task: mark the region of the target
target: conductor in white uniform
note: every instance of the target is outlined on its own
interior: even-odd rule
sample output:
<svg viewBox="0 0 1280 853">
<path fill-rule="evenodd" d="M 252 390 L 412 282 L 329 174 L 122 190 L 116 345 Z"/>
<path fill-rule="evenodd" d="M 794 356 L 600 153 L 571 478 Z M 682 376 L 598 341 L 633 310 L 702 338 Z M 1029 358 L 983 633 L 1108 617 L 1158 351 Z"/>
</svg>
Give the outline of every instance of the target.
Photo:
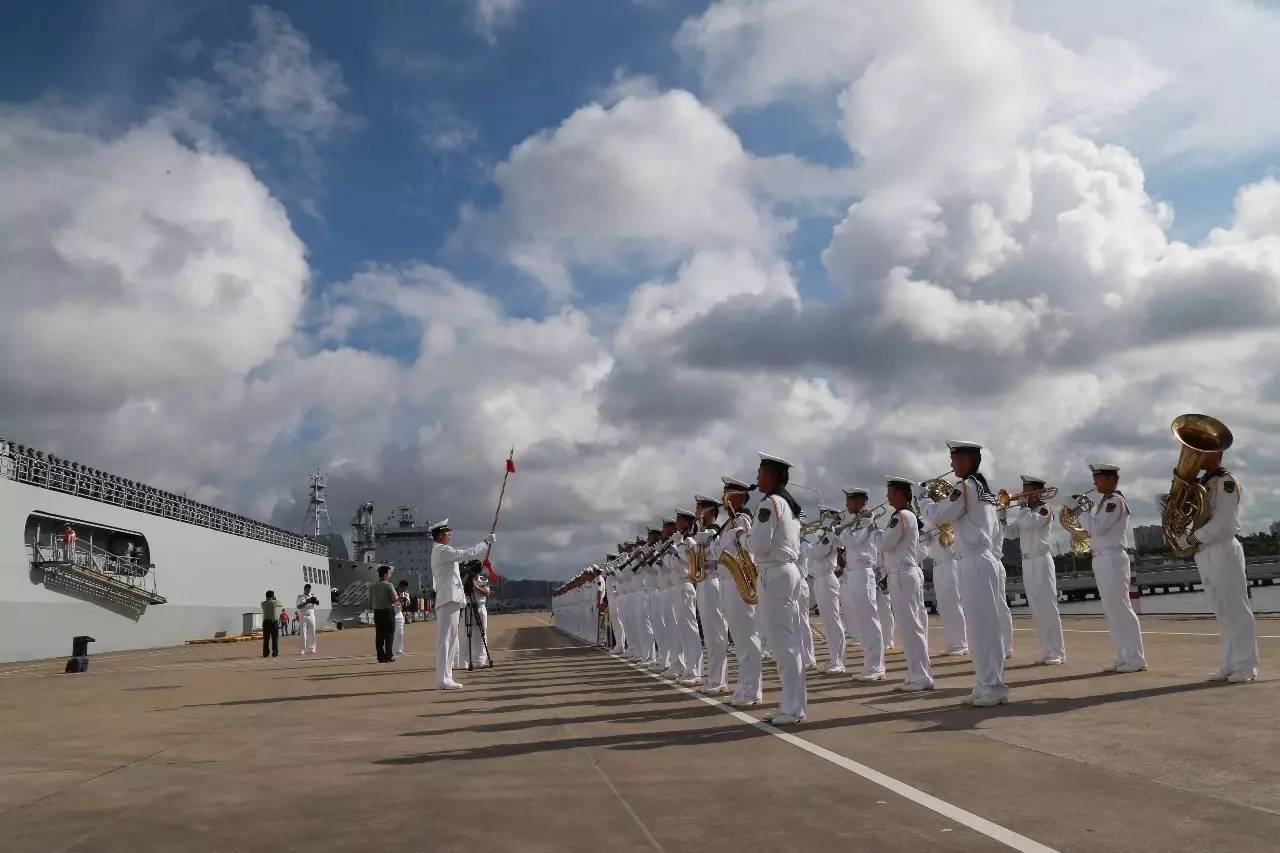
<svg viewBox="0 0 1280 853">
<path fill-rule="evenodd" d="M 491 532 L 479 543 L 468 549 L 454 548 L 450 543 L 452 530 L 446 519 L 430 527 L 433 544 L 429 555 L 434 587 L 436 591 L 437 635 L 437 689 L 458 690 L 464 686 L 453 680 L 452 667 L 458 655 L 458 629 L 460 612 L 465 603 L 463 586 L 458 563 L 484 557 L 486 547 L 496 540 Z"/>
</svg>

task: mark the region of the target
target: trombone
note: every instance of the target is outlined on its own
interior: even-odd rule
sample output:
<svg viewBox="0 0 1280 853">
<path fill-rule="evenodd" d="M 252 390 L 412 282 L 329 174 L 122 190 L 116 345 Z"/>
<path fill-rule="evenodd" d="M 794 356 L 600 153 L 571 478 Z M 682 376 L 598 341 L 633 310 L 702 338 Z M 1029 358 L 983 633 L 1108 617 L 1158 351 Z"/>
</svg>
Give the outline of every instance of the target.
<svg viewBox="0 0 1280 853">
<path fill-rule="evenodd" d="M 863 523 L 868 521 L 873 525 L 877 523 L 887 511 L 887 502 L 883 502 L 879 505 L 870 509 L 864 509 L 853 515 L 850 520 L 833 528 L 833 534 L 838 535 L 851 528 L 860 527 Z"/>
<path fill-rule="evenodd" d="M 1002 509 L 1006 509 L 1015 504 L 1024 501 L 1038 500 L 1046 502 L 1056 497 L 1059 490 L 1055 485 L 1039 489 L 1029 489 L 1012 495 L 1005 489 L 999 490 L 996 496 L 996 503 Z"/>
</svg>

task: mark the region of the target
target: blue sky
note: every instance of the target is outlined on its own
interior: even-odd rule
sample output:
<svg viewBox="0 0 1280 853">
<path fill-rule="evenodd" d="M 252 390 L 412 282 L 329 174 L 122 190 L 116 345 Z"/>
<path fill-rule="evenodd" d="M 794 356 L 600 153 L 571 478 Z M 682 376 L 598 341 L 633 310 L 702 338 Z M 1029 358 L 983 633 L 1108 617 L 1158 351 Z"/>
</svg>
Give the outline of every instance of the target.
<svg viewBox="0 0 1280 853">
<path fill-rule="evenodd" d="M 0 432 L 284 524 L 301 517 L 306 471 L 327 470 L 338 519 L 359 501 L 418 503 L 426 516 L 452 516 L 464 538 L 488 524 L 496 464 L 515 443 L 522 462 L 509 516 L 523 574 L 554 577 L 729 474 L 750 475 L 756 449 L 803 459 L 799 478 L 830 493 L 893 473 L 937 474 L 945 438 L 987 439 L 999 484 L 1028 469 L 1084 486 L 1088 459 L 1103 455 L 1126 466 L 1147 518 L 1171 465 L 1166 423 L 1182 410 L 1216 411 L 1235 428 L 1249 474 L 1280 473 L 1280 456 L 1264 439 L 1280 427 L 1273 363 L 1280 358 L 1280 181 L 1269 180 L 1280 152 L 1279 12 L 1244 0 L 1137 2 L 797 0 L 444 0 L 432 3 L 9 3 L 0 50 L 0 179 L 17 188 L 0 201 L 0 282 L 12 311 L 0 320 L 0 340 L 15 353 L 0 365 Z M 103 332 L 96 347 L 63 347 L 31 330 L 89 319 Z M 1252 519 L 1280 515 L 1280 493 L 1266 493 Z M 1215 368 L 1190 376 L 1173 368 L 1191 359 Z"/>
</svg>

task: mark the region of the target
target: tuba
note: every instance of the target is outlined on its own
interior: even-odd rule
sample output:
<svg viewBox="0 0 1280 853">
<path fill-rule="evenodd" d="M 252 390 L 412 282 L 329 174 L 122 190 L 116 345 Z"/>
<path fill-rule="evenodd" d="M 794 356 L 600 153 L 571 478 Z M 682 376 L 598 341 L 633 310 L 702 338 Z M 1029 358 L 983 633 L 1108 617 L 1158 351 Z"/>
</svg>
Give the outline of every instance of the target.
<svg viewBox="0 0 1280 853">
<path fill-rule="evenodd" d="M 1078 515 L 1082 512 L 1087 513 L 1092 511 L 1093 501 L 1085 494 L 1072 495 L 1076 503 L 1074 508 L 1064 504 L 1060 509 L 1059 518 L 1060 524 L 1070 535 L 1072 551 L 1078 556 L 1083 556 L 1089 554 L 1091 550 L 1091 536 L 1079 523 Z"/>
<path fill-rule="evenodd" d="M 1196 480 L 1196 475 L 1204 466 L 1205 456 L 1227 450 L 1233 443 L 1232 431 L 1218 419 L 1202 414 L 1184 414 L 1175 419 L 1171 425 L 1171 432 L 1182 446 L 1174 471 L 1169 495 L 1162 511 L 1162 530 L 1165 543 L 1179 557 L 1192 556 L 1197 548 L 1179 546 L 1176 540 L 1185 538 L 1208 522 L 1210 515 L 1207 489 Z"/>
<path fill-rule="evenodd" d="M 730 553 L 730 547 L 723 548 L 719 556 L 718 565 L 724 566 L 733 579 L 743 602 L 749 605 L 759 604 L 759 598 L 757 585 L 758 569 L 750 555 L 735 538 L 733 550 L 736 553 Z M 724 530 L 729 531 L 728 521 Z"/>
</svg>

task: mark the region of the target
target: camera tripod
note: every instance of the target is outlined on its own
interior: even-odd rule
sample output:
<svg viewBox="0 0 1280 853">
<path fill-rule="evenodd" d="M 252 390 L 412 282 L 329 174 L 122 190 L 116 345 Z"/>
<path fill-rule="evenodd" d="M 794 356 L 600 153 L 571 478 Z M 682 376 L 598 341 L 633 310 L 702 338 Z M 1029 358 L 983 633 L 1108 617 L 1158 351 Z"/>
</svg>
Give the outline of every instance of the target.
<svg viewBox="0 0 1280 853">
<path fill-rule="evenodd" d="M 478 605 L 471 590 L 467 590 L 465 594 L 466 602 L 464 606 L 463 617 L 467 646 L 467 671 L 474 671 L 474 657 L 472 643 L 473 629 L 479 632 L 480 648 L 486 656 L 485 668 L 493 668 L 494 664 L 492 655 L 488 646 L 484 623 L 480 616 Z"/>
</svg>

